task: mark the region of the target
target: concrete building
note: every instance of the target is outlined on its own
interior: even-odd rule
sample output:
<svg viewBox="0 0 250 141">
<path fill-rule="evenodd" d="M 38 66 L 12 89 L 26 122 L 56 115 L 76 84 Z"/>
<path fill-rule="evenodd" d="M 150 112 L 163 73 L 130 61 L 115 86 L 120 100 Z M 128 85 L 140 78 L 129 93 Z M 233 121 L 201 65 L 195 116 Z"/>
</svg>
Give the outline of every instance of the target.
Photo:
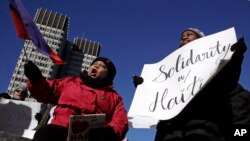
<svg viewBox="0 0 250 141">
<path fill-rule="evenodd" d="M 101 47 L 100 43 L 93 41 L 81 38 L 74 38 L 74 41 L 72 42 L 68 40 L 69 17 L 56 12 L 49 11 L 45 9 L 39 8 L 36 12 L 34 19 L 35 23 L 42 34 L 45 40 L 48 44 L 55 52 L 57 54 L 67 63 L 64 65 L 56 65 L 51 61 L 49 57 L 45 56 L 38 52 L 36 48 L 31 41 L 27 40 L 25 41 L 24 46 L 21 52 L 9 84 L 7 92 L 10 94 L 12 94 L 17 86 L 26 84 L 26 78 L 24 74 L 24 70 L 23 66 L 28 59 L 33 62 L 39 67 L 42 72 L 44 77 L 48 79 L 52 79 L 62 77 L 69 75 L 78 75 L 82 70 L 87 68 L 92 60 L 99 56 L 100 51 Z"/>
<path fill-rule="evenodd" d="M 65 57 L 68 61 L 66 65 L 62 71 L 61 72 L 61 77 L 68 76 L 76 76 L 84 70 L 85 70 L 89 67 L 91 62 L 98 56 L 99 56 L 101 47 L 100 43 L 82 38 L 76 37 L 75 39 L 74 37 L 73 43 L 69 43 L 68 45 L 72 46 L 68 48 L 68 51 L 65 51 Z"/>
</svg>

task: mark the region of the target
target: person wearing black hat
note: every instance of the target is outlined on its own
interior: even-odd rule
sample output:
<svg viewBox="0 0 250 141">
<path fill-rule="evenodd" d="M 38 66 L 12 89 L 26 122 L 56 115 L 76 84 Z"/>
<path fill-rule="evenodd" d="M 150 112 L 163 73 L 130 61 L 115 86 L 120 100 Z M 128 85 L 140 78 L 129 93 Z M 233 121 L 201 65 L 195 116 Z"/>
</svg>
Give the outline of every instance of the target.
<svg viewBox="0 0 250 141">
<path fill-rule="evenodd" d="M 24 71 L 26 76 L 29 80 L 28 83 L 28 87 L 32 96 L 39 102 L 48 103 L 57 105 L 54 111 L 54 116 L 51 123 L 42 127 L 37 130 L 32 141 L 66 141 L 68 133 L 69 119 L 70 115 L 95 114 L 106 114 L 105 125 L 104 127 L 94 129 L 90 130 L 88 137 L 90 141 L 121 141 L 125 136 L 128 130 L 128 124 L 127 113 L 121 97 L 113 88 L 113 80 L 116 74 L 116 67 L 110 59 L 103 57 L 97 57 L 91 64 L 89 68 L 81 73 L 79 77 L 66 77 L 61 79 L 47 80 L 43 77 L 38 67 L 30 61 L 24 65 Z"/>
</svg>

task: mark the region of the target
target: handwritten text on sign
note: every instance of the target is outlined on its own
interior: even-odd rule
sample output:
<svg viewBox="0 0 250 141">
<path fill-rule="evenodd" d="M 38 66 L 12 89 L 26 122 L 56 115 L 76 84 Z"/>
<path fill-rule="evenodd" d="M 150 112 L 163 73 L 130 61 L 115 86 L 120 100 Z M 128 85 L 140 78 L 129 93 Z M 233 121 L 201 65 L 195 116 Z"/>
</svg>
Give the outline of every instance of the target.
<svg viewBox="0 0 250 141">
<path fill-rule="evenodd" d="M 128 114 L 130 118 L 130 121 L 133 125 L 133 118 L 140 117 L 146 118 L 147 117 L 164 120 L 170 119 L 180 113 L 181 111 L 214 75 L 218 72 L 218 68 L 222 68 L 225 63 L 221 63 L 221 61 L 230 60 L 233 53 L 230 50 L 231 45 L 236 42 L 236 37 L 234 28 L 230 28 L 230 29 L 208 36 L 198 39 L 182 47 L 175 51 L 159 62 L 154 64 L 148 64 L 144 65 L 141 76 L 142 76 L 144 80 L 143 84 L 138 86 L 131 106 Z"/>
</svg>

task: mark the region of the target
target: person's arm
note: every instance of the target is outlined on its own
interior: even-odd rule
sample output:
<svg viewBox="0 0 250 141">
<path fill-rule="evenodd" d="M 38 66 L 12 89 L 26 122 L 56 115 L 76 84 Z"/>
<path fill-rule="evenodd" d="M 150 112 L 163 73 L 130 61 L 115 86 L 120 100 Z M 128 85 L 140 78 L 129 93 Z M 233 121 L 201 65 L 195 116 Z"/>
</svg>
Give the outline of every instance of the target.
<svg viewBox="0 0 250 141">
<path fill-rule="evenodd" d="M 234 52 L 231 59 L 219 73 L 218 72 L 217 79 L 218 81 L 216 82 L 221 82 L 221 84 L 224 84 L 222 88 L 229 89 L 227 88 L 232 88 L 230 91 L 237 86 L 240 77 L 241 71 L 241 67 L 244 57 L 244 53 L 246 52 L 247 48 L 247 47 L 244 41 L 244 38 L 240 38 L 236 43 L 231 46 L 231 51 L 235 51 Z"/>
<path fill-rule="evenodd" d="M 115 131 L 115 133 L 119 135 L 120 139 L 123 139 L 125 136 L 128 130 L 128 122 L 127 113 L 121 97 L 119 97 L 119 100 L 114 112 L 111 122 L 107 125 L 113 127 Z"/>
<path fill-rule="evenodd" d="M 133 79 L 133 83 L 135 88 L 139 85 L 143 83 L 143 81 L 144 81 L 142 77 L 135 75 L 131 78 Z"/>
<path fill-rule="evenodd" d="M 38 67 L 33 63 L 33 62 L 29 61 L 24 65 L 24 72 L 27 78 L 28 78 L 27 85 L 30 92 L 33 97 L 39 102 L 56 104 L 58 99 L 60 96 L 62 87 L 65 80 L 61 79 L 50 80 L 46 80 L 46 78 L 42 76 L 42 74 Z"/>
<path fill-rule="evenodd" d="M 241 71 L 241 67 L 244 57 L 244 53 L 246 52 L 247 48 L 247 47 L 244 41 L 244 38 L 243 37 L 239 39 L 238 42 L 237 42 L 231 46 L 231 51 L 234 51 L 234 55 L 233 53 L 232 58 L 229 62 L 227 66 L 228 72 L 232 72 L 231 73 L 236 75 L 237 78 L 235 79 L 238 81 Z"/>
</svg>

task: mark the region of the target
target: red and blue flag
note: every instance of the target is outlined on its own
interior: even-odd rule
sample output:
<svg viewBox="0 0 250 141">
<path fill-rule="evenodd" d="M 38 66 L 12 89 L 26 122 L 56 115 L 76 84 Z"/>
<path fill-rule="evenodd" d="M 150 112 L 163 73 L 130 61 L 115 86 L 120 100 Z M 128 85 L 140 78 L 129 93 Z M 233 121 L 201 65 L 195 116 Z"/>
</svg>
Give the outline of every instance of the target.
<svg viewBox="0 0 250 141">
<path fill-rule="evenodd" d="M 46 56 L 49 56 L 54 63 L 57 64 L 64 64 L 64 63 L 58 55 L 49 47 L 35 23 L 32 19 L 28 12 L 22 3 L 21 0 L 10 0 L 10 7 L 11 15 L 13 18 L 13 19 L 17 34 L 18 37 L 22 39 L 31 40 L 36 47 L 39 52 Z"/>
</svg>

